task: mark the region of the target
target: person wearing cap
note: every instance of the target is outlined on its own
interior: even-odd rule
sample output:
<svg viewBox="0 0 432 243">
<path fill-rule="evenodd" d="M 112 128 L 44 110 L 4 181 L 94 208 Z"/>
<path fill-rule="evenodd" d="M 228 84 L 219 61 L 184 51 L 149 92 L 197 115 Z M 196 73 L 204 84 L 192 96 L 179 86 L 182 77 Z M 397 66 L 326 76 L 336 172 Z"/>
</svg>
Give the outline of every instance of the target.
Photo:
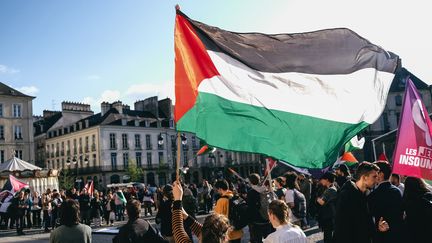
<svg viewBox="0 0 432 243">
<path fill-rule="evenodd" d="M 347 180 L 348 182 L 351 178 L 351 174 L 350 174 L 348 166 L 344 164 L 340 164 L 336 169 L 335 171 L 336 175 L 336 179 L 335 180 L 338 188 L 342 188 L 342 187 Z"/>
<path fill-rule="evenodd" d="M 324 243 L 332 242 L 333 235 L 334 219 L 336 211 L 336 207 L 337 191 L 336 187 L 334 185 L 335 176 L 332 172 L 327 172 L 320 177 L 319 183 L 326 189 L 321 196 L 317 198 L 317 202 L 320 206 L 318 216 L 319 225 L 322 230 L 324 234 Z"/>
</svg>

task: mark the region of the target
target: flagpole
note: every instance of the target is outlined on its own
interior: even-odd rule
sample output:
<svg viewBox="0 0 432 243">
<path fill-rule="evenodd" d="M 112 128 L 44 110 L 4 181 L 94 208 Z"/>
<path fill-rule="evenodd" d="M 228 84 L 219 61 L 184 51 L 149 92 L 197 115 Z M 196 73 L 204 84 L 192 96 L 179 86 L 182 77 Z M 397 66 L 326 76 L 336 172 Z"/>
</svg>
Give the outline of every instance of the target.
<svg viewBox="0 0 432 243">
<path fill-rule="evenodd" d="M 180 143 L 181 145 L 181 139 L 180 132 L 178 132 L 177 137 L 177 152 L 176 169 L 176 179 L 178 182 L 180 178 L 179 177 L 180 163 L 180 159 L 181 153 L 180 151 L 181 147 Z"/>
</svg>

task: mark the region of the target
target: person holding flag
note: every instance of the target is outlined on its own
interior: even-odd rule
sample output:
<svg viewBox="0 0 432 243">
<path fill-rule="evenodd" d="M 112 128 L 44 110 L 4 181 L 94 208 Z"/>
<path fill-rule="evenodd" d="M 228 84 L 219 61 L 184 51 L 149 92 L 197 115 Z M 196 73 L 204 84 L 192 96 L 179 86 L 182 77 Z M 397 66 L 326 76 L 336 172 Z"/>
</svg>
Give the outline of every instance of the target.
<svg viewBox="0 0 432 243">
<path fill-rule="evenodd" d="M 17 234 L 20 235 L 26 235 L 23 231 L 24 225 L 24 221 L 25 211 L 28 207 L 25 200 L 25 194 L 24 190 L 22 190 L 17 193 L 17 196 L 13 199 L 12 203 L 9 207 L 10 212 L 14 214 L 15 214 L 16 224 Z"/>
<path fill-rule="evenodd" d="M 117 217 L 117 221 L 125 220 L 124 219 L 124 205 L 126 205 L 126 199 L 121 189 L 117 187 L 113 196 L 114 201 L 115 205 L 115 212 Z"/>
</svg>

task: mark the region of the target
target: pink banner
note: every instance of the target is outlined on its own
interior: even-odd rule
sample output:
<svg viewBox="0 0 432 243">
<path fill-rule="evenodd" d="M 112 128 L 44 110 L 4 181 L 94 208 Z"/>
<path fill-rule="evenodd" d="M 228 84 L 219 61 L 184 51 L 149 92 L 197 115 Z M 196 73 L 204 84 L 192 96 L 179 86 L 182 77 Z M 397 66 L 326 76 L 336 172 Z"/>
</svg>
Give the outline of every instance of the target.
<svg viewBox="0 0 432 243">
<path fill-rule="evenodd" d="M 427 179 L 432 179 L 432 124 L 425 107 L 417 90 L 410 79 L 408 80 L 403 103 L 403 112 L 401 117 L 399 126 L 396 146 L 393 158 L 393 173 Z"/>
</svg>

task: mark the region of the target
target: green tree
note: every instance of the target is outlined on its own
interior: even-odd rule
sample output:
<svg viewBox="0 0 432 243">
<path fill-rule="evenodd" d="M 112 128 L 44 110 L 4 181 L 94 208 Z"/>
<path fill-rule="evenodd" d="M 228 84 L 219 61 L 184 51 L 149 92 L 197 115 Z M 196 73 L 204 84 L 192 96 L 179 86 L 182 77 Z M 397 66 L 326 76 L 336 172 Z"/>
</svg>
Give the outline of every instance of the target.
<svg viewBox="0 0 432 243">
<path fill-rule="evenodd" d="M 143 172 L 142 168 L 136 166 L 136 163 L 130 163 L 128 167 L 127 168 L 127 173 L 130 177 L 130 181 L 133 182 L 139 181 L 143 174 Z"/>
<path fill-rule="evenodd" d="M 71 169 L 62 169 L 59 175 L 59 187 L 64 189 L 69 190 L 74 186 L 74 179 L 70 170 Z"/>
</svg>

